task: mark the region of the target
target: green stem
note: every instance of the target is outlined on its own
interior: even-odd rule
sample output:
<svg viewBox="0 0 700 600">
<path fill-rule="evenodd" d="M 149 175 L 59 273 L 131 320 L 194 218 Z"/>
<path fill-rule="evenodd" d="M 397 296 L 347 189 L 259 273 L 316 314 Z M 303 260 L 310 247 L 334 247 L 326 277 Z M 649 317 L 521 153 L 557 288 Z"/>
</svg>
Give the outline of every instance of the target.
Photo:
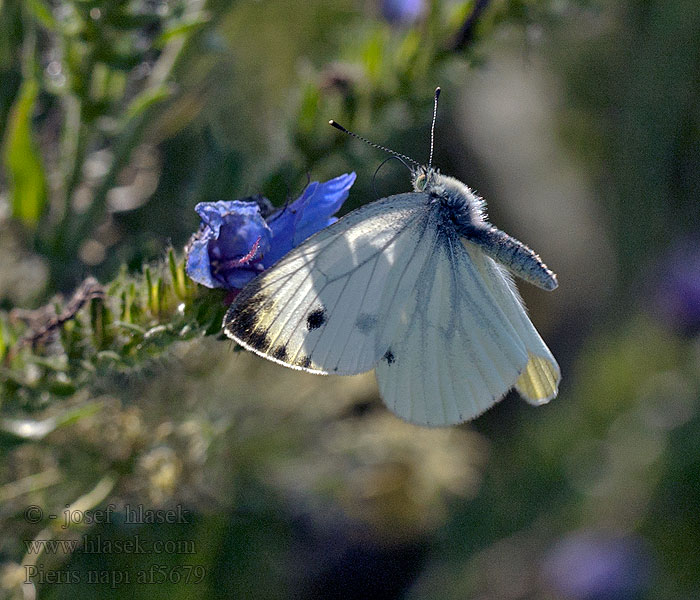
<svg viewBox="0 0 700 600">
<path fill-rule="evenodd" d="M 63 248 L 71 224 L 74 220 L 73 195 L 80 182 L 88 143 L 88 132 L 81 122 L 82 104 L 77 97 L 70 95 L 63 99 L 65 115 L 64 131 L 61 145 L 63 162 L 62 171 L 64 178 L 62 199 L 63 209 L 60 220 L 54 235 L 54 248 Z"/>
<path fill-rule="evenodd" d="M 87 145 L 87 137 L 86 132 L 81 123 L 82 111 L 82 104 L 77 97 L 70 95 L 65 97 L 63 103 L 65 114 L 64 134 L 62 142 L 62 153 L 64 160 L 63 172 L 65 176 L 64 181 L 64 199 L 65 203 L 64 214 L 64 222 L 72 219 L 72 196 L 81 178 Z"/>
<path fill-rule="evenodd" d="M 95 191 L 92 201 L 86 211 L 79 217 L 76 225 L 73 229 L 70 239 L 71 254 L 75 253 L 81 244 L 89 235 L 94 227 L 102 218 L 106 212 L 107 200 L 108 193 L 114 186 L 117 178 L 122 169 L 127 165 L 132 151 L 142 133 L 149 111 L 131 120 L 116 143 L 112 163 L 107 173 Z"/>
<path fill-rule="evenodd" d="M 79 248 L 79 242 L 71 238 L 71 230 L 76 219 L 73 207 L 73 196 L 81 181 L 90 138 L 90 123 L 83 123 L 85 100 L 89 97 L 95 65 L 94 49 L 85 58 L 85 65 L 82 71 L 86 77 L 80 79 L 78 89 L 70 92 L 65 96 L 62 104 L 65 112 L 64 129 L 61 146 L 63 159 L 62 172 L 64 176 L 63 191 L 63 209 L 60 220 L 53 236 L 53 252 L 61 258 L 53 263 L 60 269 L 70 268 L 69 264 Z M 68 52 L 71 41 L 67 36 L 62 36 L 63 51 Z M 54 283 L 59 282 L 63 279 L 63 274 L 53 272 Z"/>
</svg>

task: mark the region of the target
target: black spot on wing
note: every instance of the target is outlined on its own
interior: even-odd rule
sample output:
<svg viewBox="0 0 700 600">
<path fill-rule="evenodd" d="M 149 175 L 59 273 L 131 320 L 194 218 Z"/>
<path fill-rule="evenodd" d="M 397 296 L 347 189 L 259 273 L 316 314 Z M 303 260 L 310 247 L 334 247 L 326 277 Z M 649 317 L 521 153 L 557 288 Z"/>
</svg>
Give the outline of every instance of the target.
<svg viewBox="0 0 700 600">
<path fill-rule="evenodd" d="M 287 357 L 287 350 L 286 345 L 281 345 L 274 349 L 273 356 L 274 358 L 281 361 L 285 361 Z"/>
<path fill-rule="evenodd" d="M 269 297 L 263 293 L 258 292 L 240 304 L 234 303 L 229 309 L 225 318 L 225 330 L 243 337 L 247 334 L 253 331 L 258 320 L 258 313 L 269 305 Z"/>
<path fill-rule="evenodd" d="M 270 350 L 270 342 L 266 332 L 254 331 L 246 336 L 242 336 L 240 337 L 258 351 L 266 353 Z"/>
<path fill-rule="evenodd" d="M 301 357 L 301 358 L 297 364 L 299 366 L 303 368 L 311 368 L 312 362 L 309 356 L 304 356 L 306 357 Z"/>
<path fill-rule="evenodd" d="M 307 319 L 307 326 L 308 330 L 313 330 L 318 328 L 325 324 L 326 320 L 326 316 L 324 308 L 315 309 L 315 310 L 308 314 Z"/>
<path fill-rule="evenodd" d="M 252 330 L 255 324 L 257 311 L 253 305 L 246 304 L 242 306 L 233 306 L 227 314 L 225 328 L 232 333 L 243 334 Z"/>
<path fill-rule="evenodd" d="M 388 349 L 384 355 L 383 358 L 389 365 L 393 364 L 395 361 L 395 357 L 391 349 Z"/>
<path fill-rule="evenodd" d="M 361 313 L 358 317 L 356 321 L 356 327 L 363 333 L 369 333 L 376 328 L 377 322 L 377 316 L 365 313 Z"/>
</svg>

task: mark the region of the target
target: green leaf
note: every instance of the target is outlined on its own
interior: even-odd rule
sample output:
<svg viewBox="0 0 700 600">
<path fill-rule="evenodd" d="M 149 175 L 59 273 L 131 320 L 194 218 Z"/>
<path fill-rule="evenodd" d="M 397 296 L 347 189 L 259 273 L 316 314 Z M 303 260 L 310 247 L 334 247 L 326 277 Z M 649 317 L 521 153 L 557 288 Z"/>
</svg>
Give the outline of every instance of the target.
<svg viewBox="0 0 700 600">
<path fill-rule="evenodd" d="M 172 90 L 171 86 L 165 84 L 148 88 L 137 95 L 130 103 L 126 112 L 127 121 L 132 120 L 140 116 L 153 106 L 158 103 L 166 99 L 172 94 Z"/>
<path fill-rule="evenodd" d="M 47 187 L 45 173 L 37 147 L 32 137 L 31 122 L 36 99 L 38 95 L 39 86 L 36 80 L 28 79 L 23 82 L 9 118 L 4 147 L 4 162 L 9 181 L 11 203 L 13 216 L 29 227 L 35 227 L 45 207 L 47 198 Z"/>
<path fill-rule="evenodd" d="M 58 29 L 58 25 L 49 7 L 46 6 L 42 0 L 27 0 L 26 6 L 30 12 L 42 25 L 48 29 L 55 31 Z"/>
<path fill-rule="evenodd" d="M 105 305 L 103 298 L 93 298 L 90 303 L 90 315 L 93 338 L 94 345 L 99 351 L 104 349 L 111 343 L 112 339 L 110 326 L 111 316 Z"/>
<path fill-rule="evenodd" d="M 377 31 L 374 35 L 371 36 L 364 46 L 362 54 L 363 61 L 367 74 L 371 80 L 376 81 L 380 76 L 384 59 L 385 41 L 381 31 Z"/>
<path fill-rule="evenodd" d="M 209 15 L 203 14 L 193 19 L 179 21 L 169 26 L 160 34 L 155 43 L 156 47 L 164 47 L 168 42 L 177 37 L 191 34 L 197 31 L 209 22 Z"/>
<path fill-rule="evenodd" d="M 188 299 L 187 279 L 185 272 L 184 261 L 178 264 L 178 262 L 172 247 L 170 247 L 168 253 L 168 261 L 171 277 L 171 285 L 174 293 L 177 299 L 182 300 Z"/>
<path fill-rule="evenodd" d="M 314 127 L 317 125 L 319 120 L 318 115 L 319 105 L 321 101 L 321 93 L 317 85 L 309 84 L 304 90 L 299 113 L 298 126 L 300 131 L 308 135 L 312 132 Z"/>
<path fill-rule="evenodd" d="M 60 414 L 42 420 L 18 419 L 4 418 L 0 419 L 0 434 L 4 434 L 3 437 L 7 436 L 17 438 L 21 440 L 37 441 L 42 439 L 47 435 L 59 428 L 73 424 L 81 419 L 92 415 L 98 412 L 102 407 L 103 403 L 98 401 L 92 401 L 76 408 L 69 409 Z"/>
<path fill-rule="evenodd" d="M 0 360 L 4 357 L 6 349 L 9 345 L 5 338 L 5 334 L 3 320 L 0 320 Z"/>
</svg>

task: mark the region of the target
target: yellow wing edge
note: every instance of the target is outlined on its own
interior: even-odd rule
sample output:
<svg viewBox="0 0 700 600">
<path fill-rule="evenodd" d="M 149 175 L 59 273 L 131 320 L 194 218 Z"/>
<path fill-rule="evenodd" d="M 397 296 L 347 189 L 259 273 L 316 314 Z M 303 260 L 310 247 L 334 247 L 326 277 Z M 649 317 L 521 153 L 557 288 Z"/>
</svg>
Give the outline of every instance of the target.
<svg viewBox="0 0 700 600">
<path fill-rule="evenodd" d="M 534 405 L 539 405 L 547 403 L 557 395 L 558 391 L 558 386 L 561 379 L 560 371 L 556 361 L 540 356 L 535 355 L 528 353 L 529 359 L 525 369 L 517 379 L 515 387 L 522 397 L 528 402 Z"/>
</svg>

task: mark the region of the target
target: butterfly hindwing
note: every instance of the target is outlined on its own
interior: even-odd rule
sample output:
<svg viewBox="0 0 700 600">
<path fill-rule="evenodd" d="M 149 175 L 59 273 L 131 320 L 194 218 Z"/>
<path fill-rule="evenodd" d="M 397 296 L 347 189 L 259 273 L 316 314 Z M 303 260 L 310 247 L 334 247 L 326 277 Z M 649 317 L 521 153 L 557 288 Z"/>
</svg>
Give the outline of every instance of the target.
<svg viewBox="0 0 700 600">
<path fill-rule="evenodd" d="M 441 426 L 459 423 L 476 417 L 502 398 L 513 386 L 555 388 L 558 381 L 558 367 L 536 332 L 504 274 L 493 261 L 479 250 L 465 247 L 457 236 L 444 233 L 424 266 L 420 286 L 403 307 L 401 323 L 394 340 L 376 369 L 380 392 L 387 406 L 400 417 L 417 424 Z M 542 357 L 542 361 L 532 361 L 533 356 Z M 556 370 L 556 378 L 548 376 Z"/>
<path fill-rule="evenodd" d="M 226 334 L 248 349 L 285 365 L 319 373 L 355 374 L 371 369 L 381 357 L 394 334 L 404 304 L 417 283 L 423 264 L 431 255 L 437 233 L 435 227 L 429 227 L 431 215 L 427 193 L 408 193 L 385 198 L 356 210 L 310 238 L 245 287 L 227 313 L 223 324 Z"/>
<path fill-rule="evenodd" d="M 472 260 L 504 312 L 524 343 L 528 353 L 528 363 L 518 379 L 515 386 L 521 396 L 531 404 L 539 405 L 547 402 L 557 395 L 561 374 L 557 362 L 528 317 L 518 291 L 508 272 L 493 260 L 468 243 L 464 244 Z"/>
</svg>

